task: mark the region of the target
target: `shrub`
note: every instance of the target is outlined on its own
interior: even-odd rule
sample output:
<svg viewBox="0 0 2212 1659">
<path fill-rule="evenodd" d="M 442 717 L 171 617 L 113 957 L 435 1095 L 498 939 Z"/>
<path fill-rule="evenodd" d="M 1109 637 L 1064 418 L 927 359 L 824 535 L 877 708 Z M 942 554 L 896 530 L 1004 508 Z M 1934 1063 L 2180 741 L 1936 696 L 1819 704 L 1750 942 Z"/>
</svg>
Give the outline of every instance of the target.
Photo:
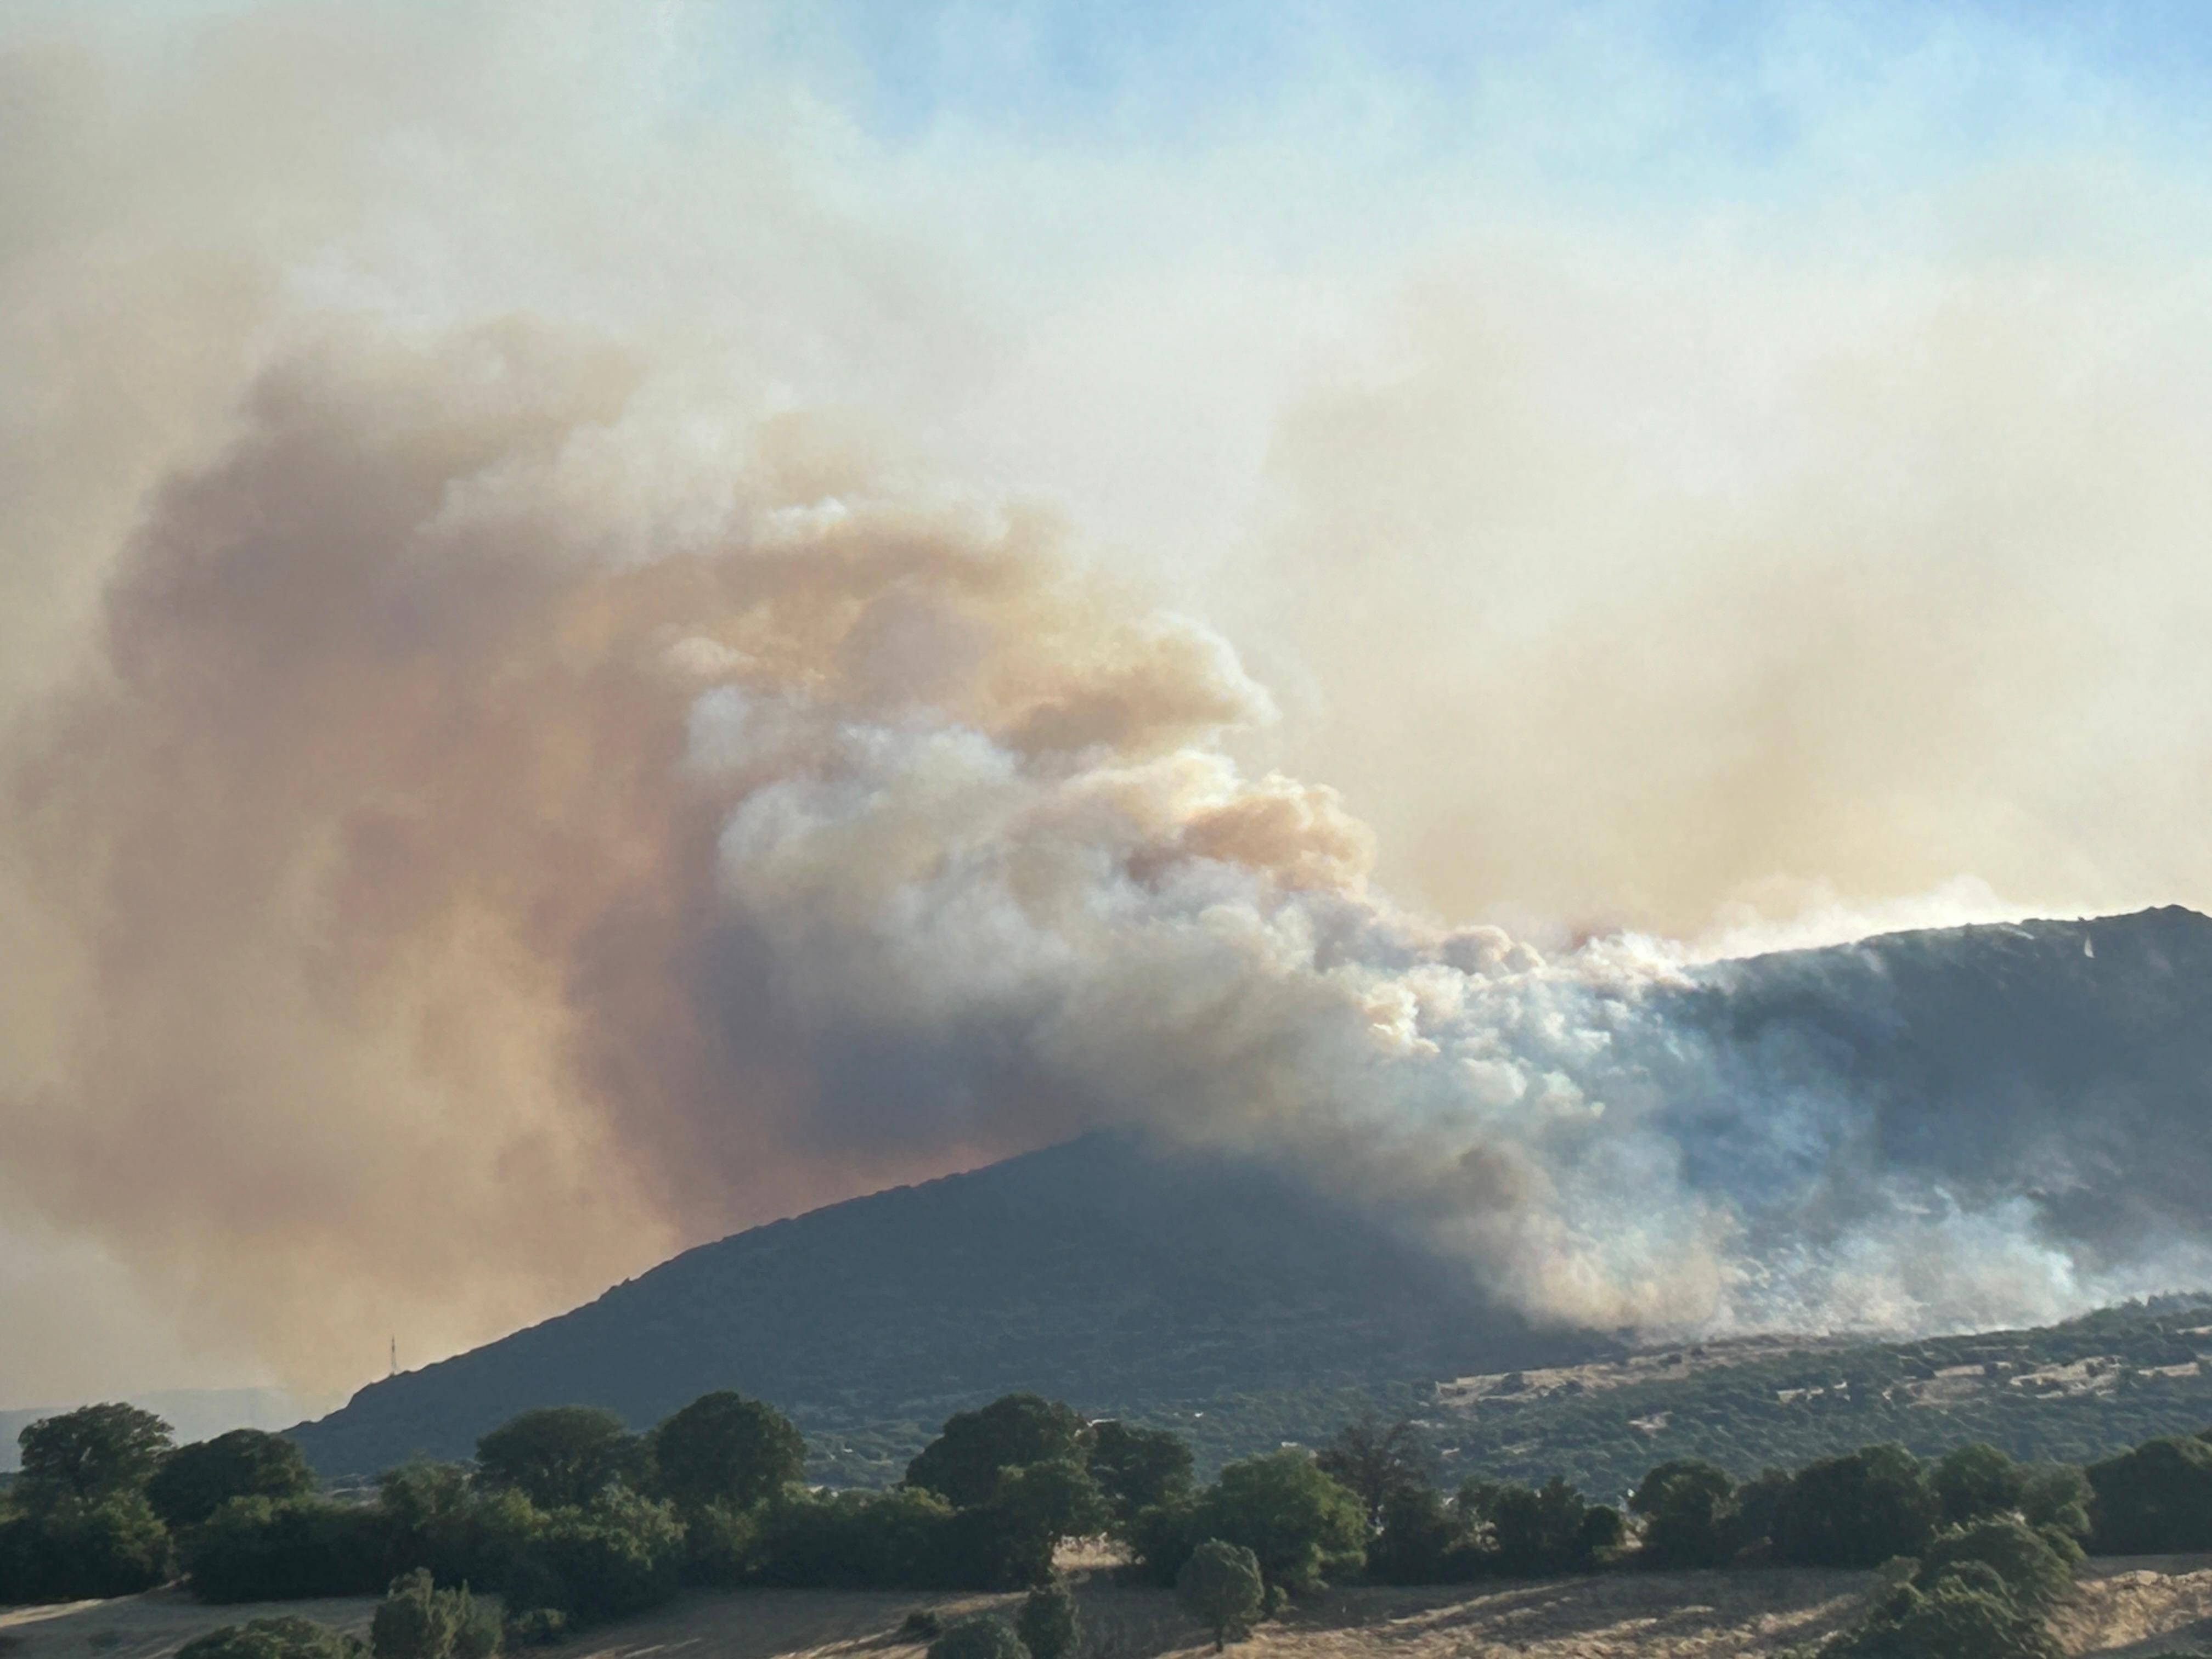
<svg viewBox="0 0 2212 1659">
<path fill-rule="evenodd" d="M 229 1499 L 185 1540 L 185 1565 L 195 1595 L 206 1602 L 230 1602 L 379 1594 L 386 1582 L 386 1561 L 390 1540 L 389 1522 L 379 1509 L 311 1498 L 275 1501 L 264 1497 Z"/>
<path fill-rule="evenodd" d="M 438 1589 L 428 1570 L 418 1569 L 396 1578 L 374 1616 L 370 1642 L 374 1659 L 489 1659 L 501 1647 L 501 1633 L 499 1621 L 490 1610 L 477 1604 L 465 1584 L 458 1589 Z"/>
<path fill-rule="evenodd" d="M 2212 1548 L 2212 1445 L 2196 1437 L 2151 1439 L 2128 1453 L 2090 1467 L 2085 1473 L 2094 1492 L 2094 1548 L 2100 1553 L 2122 1554 L 2194 1551 Z"/>
<path fill-rule="evenodd" d="M 1666 1462 L 1650 1471 L 1629 1500 L 1629 1509 L 1644 1521 L 1641 1560 L 1656 1568 L 1711 1567 L 1726 1564 L 1735 1550 L 1735 1482 L 1719 1467 L 1697 1459 Z"/>
<path fill-rule="evenodd" d="M 933 1638 L 943 1632 L 944 1624 L 939 1615 L 933 1608 L 917 1608 L 908 1613 L 899 1627 L 899 1635 L 913 1638 Z"/>
<path fill-rule="evenodd" d="M 987 1615 L 963 1620 L 945 1629 L 927 1648 L 928 1659 L 1030 1659 L 1017 1632 L 1001 1618 Z"/>
<path fill-rule="evenodd" d="M 180 1648 L 175 1659 L 365 1659 L 367 1650 L 360 1640 L 306 1618 L 285 1616 L 222 1627 L 196 1638 Z"/>
<path fill-rule="evenodd" d="M 791 1492 L 770 1505 L 763 1516 L 755 1577 L 762 1583 L 783 1586 L 927 1589 L 966 1588 L 954 1572 L 949 1538 L 954 1511 L 933 1492 L 908 1489 L 883 1492 Z"/>
<path fill-rule="evenodd" d="M 690 1513 L 685 1523 L 685 1559 L 682 1574 L 686 1583 L 713 1588 L 735 1588 L 751 1580 L 758 1568 L 764 1528 L 761 1511 L 717 1504 Z"/>
<path fill-rule="evenodd" d="M 1486 1561 L 1468 1522 L 1451 1510 L 1431 1487 L 1409 1486 L 1389 1495 L 1384 1501 L 1381 1531 L 1367 1546 L 1367 1573 L 1376 1582 L 1401 1584 L 1462 1583 L 1480 1574 Z"/>
<path fill-rule="evenodd" d="M 540 1606 L 508 1613 L 502 1629 L 503 1644 L 510 1650 L 550 1645 L 561 1640 L 569 1629 L 567 1615 L 556 1608 Z"/>
<path fill-rule="evenodd" d="M 1219 1539 L 1205 1539 L 1193 1548 L 1176 1577 L 1176 1589 L 1182 1606 L 1212 1634 L 1218 1654 L 1231 1637 L 1241 1638 L 1258 1621 L 1266 1606 L 1267 1591 L 1261 1565 L 1253 1551 Z"/>
<path fill-rule="evenodd" d="M 0 1603 L 21 1603 L 108 1597 L 137 1593 L 167 1582 L 173 1561 L 170 1536 L 141 1493 L 118 1490 L 94 1501 L 64 1497 L 32 1515 L 17 1517 L 0 1527 Z"/>
<path fill-rule="evenodd" d="M 1774 1541 L 1778 1559 L 1800 1565 L 1871 1567 L 1893 1556 L 1919 1556 L 1934 1532 L 1938 1506 L 1916 1459 L 1901 1446 L 1885 1443 L 1809 1464 L 1794 1478 L 1775 1519 Z"/>
<path fill-rule="evenodd" d="M 231 1498 L 257 1496 L 281 1500 L 305 1496 L 314 1489 L 313 1474 L 299 1449 L 284 1436 L 243 1428 L 169 1452 L 147 1481 L 146 1496 L 167 1526 L 179 1529 L 202 1522 Z"/>
<path fill-rule="evenodd" d="M 1487 1565 L 1498 1572 L 1512 1577 L 1535 1577 L 1591 1571 L 1602 1553 L 1618 1546 L 1626 1532 L 1621 1516 L 1609 1506 L 1589 1504 L 1576 1488 L 1555 1476 L 1540 1491 L 1516 1485 L 1470 1481 L 1462 1486 L 1457 1503 L 1463 1516 L 1471 1522 L 1487 1530 L 1492 1546 Z"/>
<path fill-rule="evenodd" d="M 1945 1520 L 1955 1525 L 2018 1509 L 2029 1472 L 1997 1448 L 1982 1442 L 1955 1449 L 1938 1462 L 1929 1474 L 1929 1485 L 1938 1500 Z"/>
<path fill-rule="evenodd" d="M 1032 1659 L 1062 1659 L 1074 1650 L 1079 1638 L 1080 1623 L 1077 1601 L 1064 1585 L 1054 1583 L 1034 1589 L 1024 1600 L 1016 1620 L 1015 1630 Z"/>
<path fill-rule="evenodd" d="M 510 1577 L 525 1594 L 518 1598 L 523 1604 L 557 1607 L 573 1625 L 592 1624 L 645 1609 L 667 1599 L 678 1586 L 684 1558 L 684 1532 L 671 1505 L 617 1491 L 588 1508 L 564 1508 L 546 1515 Z"/>
</svg>

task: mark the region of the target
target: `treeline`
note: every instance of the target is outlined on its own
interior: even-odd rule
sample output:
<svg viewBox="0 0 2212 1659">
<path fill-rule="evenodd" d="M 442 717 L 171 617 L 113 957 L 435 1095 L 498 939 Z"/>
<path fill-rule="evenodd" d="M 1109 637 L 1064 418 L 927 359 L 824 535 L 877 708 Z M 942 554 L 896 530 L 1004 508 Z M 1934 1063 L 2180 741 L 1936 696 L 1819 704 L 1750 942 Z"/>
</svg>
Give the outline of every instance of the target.
<svg viewBox="0 0 2212 1659">
<path fill-rule="evenodd" d="M 160 1419 L 125 1406 L 96 1406 L 33 1425 L 21 1436 L 24 1465 L 0 1522 L 0 1601 L 127 1594 L 184 1573 L 201 1599 L 228 1602 L 386 1593 L 392 1629 L 429 1629 L 428 1645 L 380 1641 L 380 1659 L 465 1659 L 654 1605 L 684 1585 L 993 1589 L 1050 1585 L 1055 1549 L 1067 1539 L 1107 1535 L 1124 1547 L 1133 1577 L 1176 1587 L 1217 1633 L 1231 1634 L 1282 1601 L 1328 1583 L 1452 1583 L 1607 1570 L 1893 1564 L 1881 1607 L 1848 1640 L 1852 1656 L 2041 1652 L 2041 1617 L 2085 1551 L 2126 1553 L 2212 1550 L 2212 1435 L 2160 1437 L 2089 1468 L 2024 1465 L 1982 1443 L 1928 1462 L 1888 1443 L 1740 1481 L 1712 1462 L 1679 1459 L 1650 1470 L 1620 1507 L 1591 1501 L 1563 1479 L 1536 1486 L 1474 1479 L 1444 1492 L 1411 1424 L 1352 1423 L 1316 1455 L 1292 1448 L 1227 1464 L 1211 1484 L 1195 1483 L 1189 1449 L 1173 1433 L 1084 1419 L 1065 1406 L 1023 1394 L 951 1418 L 889 1492 L 817 1491 L 801 1485 L 805 1447 L 791 1422 L 766 1405 L 724 1392 L 695 1401 L 641 1437 L 596 1407 L 529 1411 L 482 1438 L 472 1464 L 414 1463 L 386 1474 L 368 1501 L 319 1496 L 298 1450 L 281 1437 L 246 1430 L 174 1449 Z M 503 1627 L 466 1599 L 470 1589 L 498 1593 Z"/>
</svg>

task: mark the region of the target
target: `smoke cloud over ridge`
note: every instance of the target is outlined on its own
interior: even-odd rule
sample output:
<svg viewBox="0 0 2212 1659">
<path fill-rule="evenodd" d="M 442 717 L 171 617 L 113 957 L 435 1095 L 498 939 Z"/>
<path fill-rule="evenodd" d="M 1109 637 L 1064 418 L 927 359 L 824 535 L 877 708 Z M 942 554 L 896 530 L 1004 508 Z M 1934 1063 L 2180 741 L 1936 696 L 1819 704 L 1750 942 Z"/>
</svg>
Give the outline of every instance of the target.
<svg viewBox="0 0 2212 1659">
<path fill-rule="evenodd" d="M 1800 939 L 1864 932 L 1869 902 L 1935 890 L 1899 921 L 2197 897 L 2161 826 L 2106 857 L 2005 781 L 2039 760 L 2077 783 L 2118 775 L 2100 739 L 2205 674 L 2179 645 L 2206 610 L 2201 569 L 2166 573 L 2204 502 L 2197 471 L 2130 449 L 2113 560 L 2158 589 L 2160 618 L 2094 605 L 2048 538 L 1936 559 L 1929 530 L 1984 523 L 1978 471 L 1926 511 L 1893 441 L 1863 514 L 1838 475 L 1749 441 L 1770 373 L 1813 428 L 1867 343 L 1916 338 L 1917 294 L 1824 297 L 1797 356 L 1780 319 L 1818 285 L 1778 276 L 1662 441 L 1635 428 L 1717 340 L 1629 344 L 1650 315 L 1615 293 L 1538 293 L 1590 247 L 1564 230 L 1419 255 L 1429 273 L 1122 252 L 1085 271 L 1092 231 L 1040 252 L 945 180 L 998 184 L 1027 211 L 1053 190 L 998 156 L 882 143 L 806 88 L 740 70 L 702 113 L 696 13 L 580 6 L 379 21 L 318 7 L 261 9 L 135 43 L 20 11 L 1 70 L 15 155 L 0 211 L 0 367 L 22 393 L 0 424 L 0 1187 L 16 1230 L 92 1241 L 215 1353 L 327 1388 L 374 1369 L 390 1329 L 417 1356 L 482 1340 L 735 1226 L 1115 1124 L 1282 1158 L 1400 1217 L 1540 1320 L 1667 1330 L 2028 1318 L 2203 1270 L 2197 1243 L 2094 1261 L 2047 1236 L 2022 1200 L 1969 1202 L 1895 1167 L 1797 1070 L 1784 1099 L 1671 1009 L 1695 959 L 1781 935 L 1758 928 L 1671 945 L 1778 893 Z M 1247 165 L 1230 141 L 1187 167 L 1061 158 L 1110 228 L 1124 192 L 1181 229 Z M 1820 1204 L 1759 1213 L 1702 1150 L 1805 1138 L 1826 1157 Z M 2016 390 L 1929 350 L 1914 370 L 1960 425 Z M 1998 495 L 2030 489 L 2042 439 L 1999 419 Z M 2203 759 L 2212 742 L 2178 712 L 2128 752 Z M 2143 367 L 2126 351 L 2044 368 L 2112 392 Z M 2040 747 L 1990 747 L 2006 707 L 2031 712 Z M 100 1387 L 25 1359 L 10 1392 Z M 2136 678 L 2105 678 L 2093 647 L 2135 638 Z M 2075 483 L 2075 536 L 2116 497 Z M 1723 327 L 1686 281 L 1675 323 Z M 1561 949 L 1593 917 L 1642 929 Z M 1248 301 L 1280 330 L 1239 337 Z M 1614 459 L 1618 490 L 1575 477 Z"/>
</svg>

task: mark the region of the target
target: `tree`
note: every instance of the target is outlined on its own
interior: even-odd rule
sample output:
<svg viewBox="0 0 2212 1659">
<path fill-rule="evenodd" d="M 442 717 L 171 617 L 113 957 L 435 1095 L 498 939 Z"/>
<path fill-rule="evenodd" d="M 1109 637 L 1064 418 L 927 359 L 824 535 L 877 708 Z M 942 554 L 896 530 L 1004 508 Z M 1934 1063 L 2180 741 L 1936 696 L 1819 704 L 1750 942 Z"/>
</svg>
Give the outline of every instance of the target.
<svg viewBox="0 0 2212 1659">
<path fill-rule="evenodd" d="M 984 1615 L 963 1620 L 951 1626 L 932 1642 L 927 1651 L 929 1659 L 1029 1659 L 1025 1650 L 1016 1631 L 1001 1618 Z"/>
<path fill-rule="evenodd" d="M 1267 1583 L 1293 1592 L 1313 1589 L 1329 1576 L 1357 1571 L 1363 1564 L 1368 1533 L 1366 1517 L 1358 1498 L 1297 1450 L 1284 1450 L 1231 1463 L 1224 1468 L 1215 1485 L 1200 1495 L 1194 1516 L 1196 1537 L 1212 1537 L 1242 1546 L 1253 1553 Z"/>
<path fill-rule="evenodd" d="M 2073 1585 L 2072 1566 L 2046 1539 L 2022 1522 L 2009 1516 L 1986 1516 L 1964 1527 L 1951 1529 L 1936 1538 L 1921 1560 L 1920 1577 L 1931 1584 L 1955 1565 L 1972 1562 L 1989 1567 L 2002 1581 L 2008 1595 L 2023 1608 L 2041 1612 L 2068 1595 Z"/>
<path fill-rule="evenodd" d="M 1413 1423 L 1405 1418 L 1386 1425 L 1370 1413 L 1343 1426 L 1314 1459 L 1316 1467 L 1356 1495 L 1364 1504 L 1370 1526 L 1380 1526 L 1386 1504 L 1394 1495 L 1410 1488 L 1428 1486 L 1430 1481 L 1425 1449 Z"/>
<path fill-rule="evenodd" d="M 1212 1635 L 1215 1651 L 1219 1654 L 1231 1637 L 1243 1638 L 1259 1620 L 1266 1604 L 1266 1586 L 1260 1562 L 1251 1550 L 1218 1538 L 1209 1538 L 1196 1545 L 1176 1577 L 1176 1589 L 1182 1606 Z"/>
<path fill-rule="evenodd" d="M 2028 1472 L 2002 1450 L 1985 1443 L 1976 1443 L 1954 1449 L 1937 1462 L 1929 1475 L 1929 1484 L 1941 1505 L 1944 1520 L 1954 1525 L 2018 1509 Z"/>
<path fill-rule="evenodd" d="M 2194 1551 L 2212 1548 L 2212 1445 L 2197 1437 L 2167 1437 L 2149 1440 L 2127 1453 L 2090 1467 L 2084 1472 L 2094 1492 L 2096 1548 L 2101 1553 L 2124 1554 Z"/>
<path fill-rule="evenodd" d="M 314 1490 L 314 1475 L 297 1446 L 283 1436 L 253 1429 L 240 1429 L 173 1450 L 161 1462 L 146 1484 L 146 1496 L 165 1523 L 174 1530 L 204 1522 L 222 1503 L 234 1497 L 257 1496 L 281 1499 L 302 1496 Z"/>
<path fill-rule="evenodd" d="M 32 1424 L 20 1431 L 21 1469 L 15 1492 L 26 1507 L 35 1510 L 68 1499 L 95 1501 L 113 1493 L 143 1489 L 170 1446 L 170 1425 L 153 1413 L 124 1403 L 92 1405 Z"/>
<path fill-rule="evenodd" d="M 1884 1443 L 1809 1464 L 1795 1476 L 1776 1521 L 1775 1543 L 1779 1559 L 1799 1565 L 1869 1567 L 1894 1556 L 1918 1556 L 1935 1532 L 1938 1503 L 1923 1476 L 1917 1461 L 1901 1446 Z"/>
<path fill-rule="evenodd" d="M 2018 1504 L 2023 1518 L 2051 1537 L 2063 1537 L 2073 1542 L 2078 1553 L 2080 1542 L 2092 1534 L 2091 1508 L 2094 1492 L 2081 1468 L 2063 1463 L 2030 1469 L 2022 1485 Z"/>
<path fill-rule="evenodd" d="M 720 1503 L 748 1510 L 799 1480 L 804 1471 L 805 1450 L 803 1437 L 789 1419 L 769 1406 L 727 1390 L 703 1395 L 661 1422 L 650 1435 L 657 1490 L 688 1510 Z"/>
<path fill-rule="evenodd" d="M 1074 1598 L 1064 1584 L 1055 1583 L 1032 1589 L 1022 1604 L 1014 1626 L 1031 1659 L 1064 1659 L 1074 1651 L 1080 1635 L 1079 1613 Z"/>
<path fill-rule="evenodd" d="M 1724 1565 L 1735 1551 L 1735 1484 L 1725 1471 L 1709 1462 L 1692 1459 L 1671 1461 L 1650 1470 L 1629 1501 L 1629 1510 L 1644 1522 L 1640 1557 L 1650 1565 L 1674 1568 Z"/>
<path fill-rule="evenodd" d="M 678 1589 L 686 1535 L 672 1506 L 619 1489 L 605 1493 L 589 1507 L 556 1510 L 529 1540 L 526 1552 L 513 1577 L 529 1591 L 520 1601 L 559 1608 L 573 1625 L 588 1625 L 635 1613 L 665 1601 Z"/>
<path fill-rule="evenodd" d="M 1103 1529 L 1109 1516 L 1103 1500 L 1085 1468 L 1073 1461 L 1050 1460 L 1007 1468 L 1000 1472 L 995 1493 L 988 1503 L 963 1513 L 967 1526 L 954 1530 L 983 1544 L 976 1571 L 981 1582 L 1006 1585 L 1042 1583 L 1050 1578 L 1054 1552 L 1063 1539 L 1095 1534 Z"/>
<path fill-rule="evenodd" d="M 296 1615 L 252 1620 L 245 1624 L 222 1627 L 194 1639 L 179 1650 L 176 1659 L 363 1659 L 368 1650 L 359 1639 Z"/>
<path fill-rule="evenodd" d="M 204 1601 L 230 1602 L 375 1594 L 386 1583 L 390 1522 L 377 1508 L 309 1498 L 279 1500 L 251 1496 L 230 1499 L 181 1540 L 192 1592 Z"/>
<path fill-rule="evenodd" d="M 171 1574 L 171 1537 L 141 1492 L 119 1490 L 90 1502 L 66 1497 L 31 1515 L 16 1517 L 0 1528 L 0 1603 L 104 1598 L 137 1593 L 165 1583 Z"/>
<path fill-rule="evenodd" d="M 1085 1421 L 1067 1407 L 1025 1392 L 1006 1395 L 977 1410 L 956 1413 L 945 1422 L 939 1437 L 910 1462 L 904 1476 L 907 1486 L 939 1493 L 958 1510 L 987 1504 L 997 1492 L 1000 1469 L 1054 1461 L 1081 1465 L 1086 1462 L 1090 1439 Z"/>
<path fill-rule="evenodd" d="M 476 1457 L 483 1478 L 489 1486 L 519 1489 L 540 1509 L 586 1505 L 617 1483 L 635 1475 L 642 1461 L 641 1444 L 615 1413 L 600 1407 L 573 1406 L 536 1408 L 521 1413 L 478 1440 Z"/>
<path fill-rule="evenodd" d="M 1472 1521 L 1487 1524 L 1492 1536 L 1496 1570 L 1512 1577 L 1534 1577 L 1589 1571 L 1597 1565 L 1601 1552 L 1618 1546 L 1625 1532 L 1621 1516 L 1609 1506 L 1589 1504 L 1577 1488 L 1555 1475 L 1539 1491 L 1522 1486 L 1470 1482 L 1462 1489 L 1461 1507 Z"/>
<path fill-rule="evenodd" d="M 1114 1529 L 1125 1534 L 1139 1513 L 1188 1493 L 1193 1482 L 1193 1458 L 1182 1438 L 1169 1431 L 1133 1427 L 1110 1419 L 1092 1425 L 1088 1468 L 1109 1509 Z"/>
<path fill-rule="evenodd" d="M 1386 1499 L 1381 1529 L 1366 1547 L 1369 1577 L 1389 1584 L 1424 1584 L 1465 1582 L 1479 1574 L 1483 1561 L 1470 1525 L 1431 1488 L 1425 1486 L 1401 1489 Z"/>
</svg>

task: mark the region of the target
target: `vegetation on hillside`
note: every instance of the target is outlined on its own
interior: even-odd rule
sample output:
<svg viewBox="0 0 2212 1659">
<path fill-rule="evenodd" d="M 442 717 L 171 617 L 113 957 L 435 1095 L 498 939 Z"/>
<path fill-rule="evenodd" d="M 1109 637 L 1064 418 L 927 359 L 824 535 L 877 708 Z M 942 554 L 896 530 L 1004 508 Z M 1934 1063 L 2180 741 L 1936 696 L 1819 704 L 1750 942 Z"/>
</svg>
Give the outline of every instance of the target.
<svg viewBox="0 0 2212 1659">
<path fill-rule="evenodd" d="M 241 1601 L 385 1591 L 372 1626 L 373 1659 L 477 1659 L 656 1605 L 685 1584 L 1032 1590 L 1017 1620 L 969 1620 L 934 1632 L 939 1659 L 1063 1659 L 1076 1641 L 1076 1607 L 1054 1582 L 1054 1552 L 1071 1539 L 1106 1535 L 1122 1547 L 1133 1577 L 1170 1586 L 1218 1644 L 1321 1586 L 1354 1581 L 1441 1584 L 1646 1568 L 1881 1567 L 1884 1589 L 1863 1618 L 1823 1650 L 1828 1659 L 1988 1659 L 2057 1654 L 2048 1625 L 2084 1553 L 2212 1549 L 2212 1433 L 2158 1436 L 2087 1466 L 2023 1463 L 1984 1442 L 1927 1461 L 1889 1441 L 1742 1478 L 1708 1459 L 1675 1458 L 1644 1471 L 1623 1507 L 1595 1500 L 1558 1473 L 1536 1484 L 1486 1472 L 1450 1480 L 1412 1421 L 1352 1420 L 1316 1452 L 1289 1447 L 1229 1462 L 1200 1485 L 1188 1449 L 1168 1432 L 1084 1416 L 1036 1395 L 1014 1395 L 950 1417 L 890 1491 L 826 1491 L 799 1484 L 804 1450 L 791 1424 L 763 1403 L 722 1393 L 691 1402 L 642 1436 L 596 1407 L 538 1407 L 485 1434 L 471 1464 L 410 1464 L 385 1474 L 369 1500 L 306 1495 L 279 1452 L 252 1444 L 169 1449 L 166 1425 L 128 1407 L 92 1407 L 24 1431 L 25 1474 L 0 1524 L 0 1601 L 115 1594 L 156 1582 L 179 1565 L 202 1600 Z M 220 1632 L 227 1659 L 340 1659 L 353 1650 L 313 1628 L 258 1620 Z M 94 1518 L 137 1553 L 88 1549 Z M 499 1592 L 507 1616 L 495 1620 L 471 1587 Z"/>
</svg>

